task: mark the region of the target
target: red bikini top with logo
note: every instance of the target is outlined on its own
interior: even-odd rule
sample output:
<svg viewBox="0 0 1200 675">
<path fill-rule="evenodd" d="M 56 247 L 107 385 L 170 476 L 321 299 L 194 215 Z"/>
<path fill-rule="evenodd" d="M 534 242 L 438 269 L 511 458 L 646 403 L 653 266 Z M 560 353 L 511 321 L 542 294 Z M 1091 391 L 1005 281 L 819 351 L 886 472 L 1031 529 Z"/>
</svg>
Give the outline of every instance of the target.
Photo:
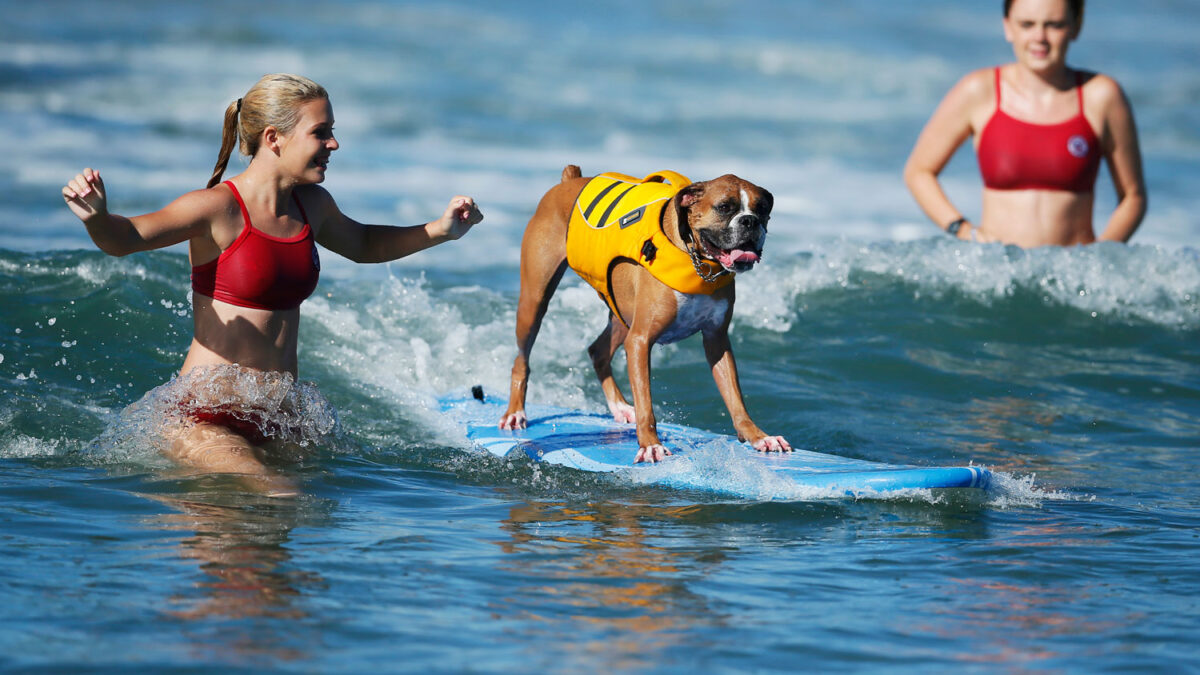
<svg viewBox="0 0 1200 675">
<path fill-rule="evenodd" d="M 192 287 L 195 292 L 229 304 L 255 309 L 286 310 L 297 308 L 314 291 L 319 277 L 320 263 L 312 231 L 303 207 L 293 193 L 293 197 L 305 223 L 302 231 L 294 237 L 282 238 L 271 236 L 253 227 L 244 201 L 232 181 L 225 181 L 239 204 L 244 220 L 244 227 L 236 240 L 213 261 L 192 267 Z"/>
<path fill-rule="evenodd" d="M 1078 93 L 1079 113 L 1074 117 L 1058 124 L 1035 124 L 1016 119 L 1003 111 L 1000 106 L 1000 68 L 995 68 L 996 110 L 982 131 L 976 154 L 984 184 L 988 188 L 998 190 L 1042 189 L 1084 193 L 1093 191 L 1101 156 L 1099 141 L 1083 113 L 1083 96 L 1080 74 L 1076 72 L 1076 89 Z"/>
</svg>

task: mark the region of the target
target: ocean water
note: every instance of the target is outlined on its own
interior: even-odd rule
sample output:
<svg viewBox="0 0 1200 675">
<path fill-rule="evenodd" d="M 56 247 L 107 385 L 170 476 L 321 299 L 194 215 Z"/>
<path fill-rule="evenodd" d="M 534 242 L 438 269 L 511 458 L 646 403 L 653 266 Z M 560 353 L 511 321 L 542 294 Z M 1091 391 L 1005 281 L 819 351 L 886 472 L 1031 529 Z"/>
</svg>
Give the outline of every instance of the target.
<svg viewBox="0 0 1200 675">
<path fill-rule="evenodd" d="M 1116 76 L 1136 109 L 1151 208 L 1132 244 L 1028 250 L 957 243 L 926 223 L 899 178 L 909 148 L 938 99 L 966 70 L 1008 60 L 997 3 L 954 0 L 555 2 L 95 3 L 3 1 L 0 29 L 0 405 L 0 671 L 145 672 L 1185 672 L 1200 669 L 1200 481 L 1196 477 L 1200 409 L 1200 4 L 1186 0 L 1092 3 L 1071 62 Z M 596 475 L 477 454 L 434 404 L 475 384 L 502 394 L 511 367 L 520 234 L 536 202 L 566 164 L 639 175 L 667 167 L 699 180 L 732 171 L 773 191 L 777 203 L 763 265 L 740 278 L 732 338 L 749 407 L 759 425 L 807 449 L 884 462 L 988 466 L 998 479 L 987 493 L 917 492 L 889 497 L 753 499 L 642 486 L 634 475 Z M 487 216 L 465 239 L 385 266 L 357 266 L 326 252 L 321 287 L 302 309 L 300 392 L 312 398 L 310 455 L 280 469 L 302 486 L 299 498 L 271 499 L 235 476 L 190 476 L 163 459 L 154 441 L 155 406 L 181 364 L 191 332 L 187 258 L 181 247 L 116 259 L 97 252 L 57 192 L 84 165 L 102 170 L 115 212 L 140 214 L 206 182 L 216 155 L 222 109 L 267 71 L 303 72 L 331 90 L 340 142 L 326 184 L 346 212 L 363 221 L 414 224 L 436 217 L 452 194 L 473 194 Z M 603 326 L 603 305 L 570 274 L 555 297 L 535 352 L 531 400 L 596 410 L 605 408 L 583 349 Z M 659 419 L 728 433 L 729 423 L 695 338 L 654 351 L 654 396 Z M 978 214 L 979 182 L 969 148 L 949 165 L 944 183 L 968 215 Z M 1097 192 L 1098 229 L 1115 201 L 1104 171 Z M 740 473 L 715 455 L 704 470 Z"/>
</svg>

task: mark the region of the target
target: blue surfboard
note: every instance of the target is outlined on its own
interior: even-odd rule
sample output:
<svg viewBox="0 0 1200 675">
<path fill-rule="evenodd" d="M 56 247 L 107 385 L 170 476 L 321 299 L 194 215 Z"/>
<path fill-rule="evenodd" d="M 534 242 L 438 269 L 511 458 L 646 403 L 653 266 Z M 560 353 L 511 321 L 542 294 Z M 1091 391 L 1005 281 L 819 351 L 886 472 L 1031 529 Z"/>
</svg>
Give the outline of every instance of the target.
<svg viewBox="0 0 1200 675">
<path fill-rule="evenodd" d="M 505 400 L 445 397 L 439 400 L 441 411 L 464 427 L 467 438 L 479 449 L 500 457 L 522 454 L 534 460 L 594 472 L 621 472 L 637 482 L 756 498 L 813 498 L 939 488 L 987 489 L 992 477 L 987 469 L 973 466 L 925 467 L 880 463 L 796 449 L 791 452 L 760 452 L 733 437 L 675 424 L 659 423 L 659 437 L 673 454 L 658 464 L 633 464 L 639 447 L 634 425 L 615 422 L 610 416 L 549 406 L 527 405 L 528 429 L 500 430 L 496 424 L 507 407 Z"/>
</svg>

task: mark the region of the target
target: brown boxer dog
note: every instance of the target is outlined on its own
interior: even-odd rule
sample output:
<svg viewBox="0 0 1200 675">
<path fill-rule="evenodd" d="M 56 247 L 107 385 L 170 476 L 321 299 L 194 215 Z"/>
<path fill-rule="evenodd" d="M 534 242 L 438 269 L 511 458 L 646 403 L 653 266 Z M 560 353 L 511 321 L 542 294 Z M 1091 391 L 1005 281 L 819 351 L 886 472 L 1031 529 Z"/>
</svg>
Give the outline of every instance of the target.
<svg viewBox="0 0 1200 675">
<path fill-rule="evenodd" d="M 597 288 L 610 307 L 608 326 L 588 349 L 611 413 L 618 422 L 636 422 L 639 449 L 634 462 L 657 461 L 672 453 L 660 443 L 652 406 L 650 380 L 650 350 L 652 345 L 672 343 L 701 331 L 706 357 L 739 439 L 749 442 L 760 451 L 791 451 L 784 437 L 768 435 L 751 420 L 744 404 L 728 332 L 735 298 L 732 275 L 752 268 L 760 259 L 774 198 L 768 191 L 731 174 L 711 180 L 687 184 L 658 209 L 658 220 L 641 224 L 654 229 L 652 242 L 648 236 L 638 252 L 613 257 L 604 280 L 589 279 L 572 258 L 570 265 Z M 512 368 L 509 403 L 498 427 L 517 430 L 528 425 L 524 408 L 530 371 L 529 357 L 548 305 L 568 265 L 569 227 L 597 227 L 594 223 L 573 224 L 573 212 L 602 206 L 608 190 L 581 194 L 592 179 L 583 177 L 578 166 L 566 166 L 561 181 L 545 194 L 525 230 L 521 248 L 519 301 L 516 328 L 518 352 Z M 612 376 L 611 361 L 618 347 L 625 347 L 634 405 L 629 405 Z M 677 271 L 673 289 L 648 269 L 661 270 L 668 259 L 679 261 L 680 253 L 662 250 L 672 245 L 684 254 L 688 269 Z M 624 214 L 621 207 L 613 214 L 612 229 L 623 228 L 655 210 L 636 209 Z M 626 184 L 609 186 L 614 195 L 626 190 Z M 703 288 L 699 293 L 682 292 L 675 288 Z M 646 181 L 675 182 L 654 175 Z"/>
</svg>

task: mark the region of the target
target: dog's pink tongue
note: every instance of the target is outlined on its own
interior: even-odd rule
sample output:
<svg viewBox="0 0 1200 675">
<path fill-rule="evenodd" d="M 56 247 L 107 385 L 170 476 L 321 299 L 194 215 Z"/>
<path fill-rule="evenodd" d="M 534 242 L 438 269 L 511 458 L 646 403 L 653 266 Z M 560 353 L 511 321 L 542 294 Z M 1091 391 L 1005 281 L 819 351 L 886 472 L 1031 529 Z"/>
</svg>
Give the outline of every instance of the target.
<svg viewBox="0 0 1200 675">
<path fill-rule="evenodd" d="M 725 267 L 730 267 L 737 263 L 747 263 L 754 264 L 759 260 L 759 256 L 755 253 L 751 251 L 746 251 L 739 249 L 735 249 L 727 252 L 721 252 L 720 261 Z"/>
</svg>

